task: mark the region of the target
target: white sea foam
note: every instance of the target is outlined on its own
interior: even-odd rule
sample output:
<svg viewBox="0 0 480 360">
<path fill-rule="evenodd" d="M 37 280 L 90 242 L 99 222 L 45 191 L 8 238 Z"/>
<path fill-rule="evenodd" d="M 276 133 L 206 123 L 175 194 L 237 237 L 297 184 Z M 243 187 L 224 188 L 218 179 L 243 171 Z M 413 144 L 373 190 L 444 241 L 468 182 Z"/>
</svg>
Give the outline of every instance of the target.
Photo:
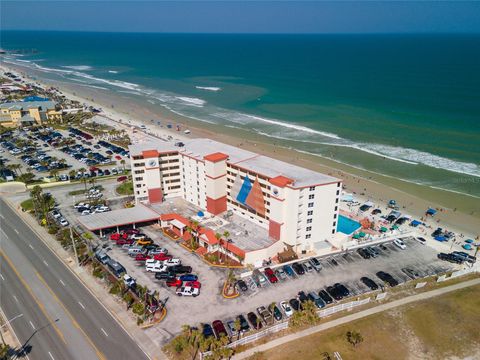
<svg viewBox="0 0 480 360">
<path fill-rule="evenodd" d="M 33 61 L 27 60 L 17 59 L 18 62 L 30 63 Z"/>
<path fill-rule="evenodd" d="M 107 90 L 109 89 L 104 87 L 88 84 L 78 84 L 81 86 L 87 87 L 95 89 Z"/>
<path fill-rule="evenodd" d="M 90 66 L 86 65 L 73 65 L 71 66 L 61 66 L 64 68 L 80 71 L 86 71 L 94 69 Z"/>
<path fill-rule="evenodd" d="M 108 73 L 114 74 L 118 74 L 118 71 L 112 70 L 108 70 Z"/>
<path fill-rule="evenodd" d="M 215 87 L 199 86 L 195 86 L 195 88 L 203 90 L 211 91 L 216 92 L 220 91 L 222 89 L 219 87 Z"/>
<path fill-rule="evenodd" d="M 205 105 L 206 101 L 201 99 L 189 97 L 181 96 L 176 96 L 177 99 L 181 100 L 186 103 L 186 105 L 201 107 L 202 107 Z"/>
</svg>

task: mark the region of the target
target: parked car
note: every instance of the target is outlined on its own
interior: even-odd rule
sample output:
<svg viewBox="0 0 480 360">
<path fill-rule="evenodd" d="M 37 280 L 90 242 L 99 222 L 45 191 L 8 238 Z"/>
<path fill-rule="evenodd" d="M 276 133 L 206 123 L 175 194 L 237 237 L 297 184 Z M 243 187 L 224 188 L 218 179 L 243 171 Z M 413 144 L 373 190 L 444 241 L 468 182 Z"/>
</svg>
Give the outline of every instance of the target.
<svg viewBox="0 0 480 360">
<path fill-rule="evenodd" d="M 322 308 L 326 306 L 326 303 L 321 299 L 319 295 L 318 295 L 314 292 L 309 292 L 307 296 L 309 300 L 313 302 L 318 308 Z"/>
<path fill-rule="evenodd" d="M 305 270 L 303 266 L 299 263 L 294 263 L 293 262 L 292 267 L 296 274 L 300 275 L 304 275 L 305 274 Z"/>
<path fill-rule="evenodd" d="M 228 337 L 228 334 L 223 323 L 219 320 L 216 320 L 212 322 L 212 325 L 216 338 L 219 339 L 223 336 Z"/>
<path fill-rule="evenodd" d="M 163 263 L 167 266 L 174 266 L 181 265 L 181 260 L 177 258 L 172 258 L 167 260 Z"/>
<path fill-rule="evenodd" d="M 424 245 L 426 245 L 426 239 L 422 237 L 415 237 L 415 240 L 421 244 Z"/>
<path fill-rule="evenodd" d="M 378 285 L 371 279 L 367 277 L 363 277 L 360 279 L 362 283 L 366 285 L 370 290 L 374 291 L 378 289 Z"/>
<path fill-rule="evenodd" d="M 284 264 L 283 269 L 287 275 L 291 277 L 295 277 L 295 274 L 291 266 L 289 265 L 285 265 Z"/>
<path fill-rule="evenodd" d="M 310 273 L 314 271 L 314 269 L 312 265 L 311 265 L 309 261 L 306 261 L 302 263 L 302 265 L 305 269 L 306 272 Z"/>
<path fill-rule="evenodd" d="M 257 308 L 257 312 L 266 325 L 272 325 L 274 321 L 273 317 L 269 310 L 264 306 L 261 306 Z"/>
<path fill-rule="evenodd" d="M 350 294 L 350 292 L 346 286 L 340 283 L 336 283 L 335 285 L 334 283 L 334 287 L 338 290 L 342 297 L 348 297 Z"/>
<path fill-rule="evenodd" d="M 279 310 L 278 306 L 274 303 L 269 306 L 269 309 L 271 313 L 272 313 L 275 320 L 278 321 L 282 320 L 283 316 L 281 311 Z"/>
<path fill-rule="evenodd" d="M 185 287 L 181 287 L 176 290 L 176 294 L 179 296 L 189 296 L 196 297 L 200 294 L 200 290 L 199 288 Z"/>
<path fill-rule="evenodd" d="M 62 225 L 64 227 L 68 226 L 69 224 L 69 223 L 66 219 L 62 217 L 62 219 L 61 217 L 59 221 L 60 225 Z"/>
<path fill-rule="evenodd" d="M 159 253 L 152 256 L 155 260 L 162 261 L 166 261 L 172 259 L 172 257 L 171 255 L 167 255 L 163 253 Z M 149 255 L 151 255 L 151 252 L 149 252 Z"/>
<path fill-rule="evenodd" d="M 238 280 L 236 283 L 236 287 L 240 289 L 241 291 L 246 292 L 248 289 L 248 287 L 246 283 L 242 280 Z"/>
<path fill-rule="evenodd" d="M 412 279 L 415 279 L 421 277 L 421 274 L 414 270 L 410 268 L 402 268 L 401 271 L 405 274 Z"/>
<path fill-rule="evenodd" d="M 182 286 L 183 285 L 183 281 L 177 278 L 173 278 L 171 279 L 167 279 L 165 283 L 167 286 L 171 287 L 175 287 L 177 288 Z"/>
<path fill-rule="evenodd" d="M 380 271 L 376 273 L 376 276 L 383 281 L 387 283 L 392 287 L 396 286 L 399 284 L 397 280 L 393 278 L 390 274 L 382 271 Z"/>
<path fill-rule="evenodd" d="M 320 298 L 327 304 L 331 304 L 333 301 L 332 297 L 324 290 L 320 290 L 319 293 Z"/>
<path fill-rule="evenodd" d="M 198 276 L 193 274 L 185 274 L 180 276 L 180 280 L 185 281 L 196 281 L 198 280 Z"/>
<path fill-rule="evenodd" d="M 288 277 L 287 276 L 284 270 L 282 269 L 284 268 L 279 268 L 275 270 L 275 274 L 279 280 L 284 280 Z"/>
<path fill-rule="evenodd" d="M 132 288 L 132 289 L 136 287 L 136 283 L 135 279 L 133 279 L 130 275 L 126 274 L 124 274 L 123 279 L 124 283 L 127 288 Z"/>
<path fill-rule="evenodd" d="M 282 301 L 281 303 L 280 301 L 280 306 L 287 317 L 289 317 L 293 315 L 293 310 L 290 305 L 287 301 Z"/>
<path fill-rule="evenodd" d="M 134 261 L 141 262 L 145 262 L 147 260 L 152 259 L 152 257 L 148 255 L 147 255 L 144 253 L 140 253 L 136 255 L 134 259 L 136 260 Z"/>
<path fill-rule="evenodd" d="M 213 337 L 214 336 L 214 332 L 212 327 L 208 324 L 202 324 L 202 333 L 205 338 Z"/>
<path fill-rule="evenodd" d="M 264 271 L 266 276 L 270 282 L 271 283 L 277 283 L 278 281 L 278 279 L 271 268 L 265 268 Z"/>
<path fill-rule="evenodd" d="M 169 267 L 170 271 L 171 271 L 177 274 L 185 274 L 190 273 L 192 272 L 192 268 L 191 266 L 179 265 L 175 265 L 177 266 L 173 266 Z"/>
<path fill-rule="evenodd" d="M 300 301 L 294 298 L 293 298 L 289 300 L 289 303 L 292 309 L 296 311 L 298 311 L 303 308 L 302 307 Z"/>
<path fill-rule="evenodd" d="M 258 330 L 262 328 L 263 326 L 261 319 L 253 312 L 249 312 L 247 315 L 247 317 L 250 323 L 254 329 Z"/>
<path fill-rule="evenodd" d="M 245 317 L 241 314 L 237 316 L 237 321 L 238 319 L 240 323 L 240 327 L 242 332 L 246 332 L 250 330 L 250 327 Z"/>
<path fill-rule="evenodd" d="M 172 272 L 156 272 L 155 275 L 155 279 L 159 280 L 163 280 L 174 279 L 176 276 L 176 274 Z"/>
<path fill-rule="evenodd" d="M 187 281 L 185 284 L 186 287 L 190 287 L 199 288 L 200 290 L 201 286 L 201 283 L 197 280 L 193 281 Z"/>
<path fill-rule="evenodd" d="M 312 266 L 317 272 L 321 271 L 322 267 L 320 261 L 316 258 L 311 258 L 309 261 Z"/>
<path fill-rule="evenodd" d="M 395 239 L 394 241 L 393 239 L 393 244 L 399 248 L 403 250 L 407 249 L 406 248 L 406 246 L 404 242 L 400 239 Z"/>
<path fill-rule="evenodd" d="M 362 258 L 366 259 L 370 259 L 371 256 L 370 253 L 363 248 L 359 248 L 358 250 L 357 248 L 357 252 Z"/>
<path fill-rule="evenodd" d="M 342 299 L 343 297 L 336 287 L 332 286 L 328 286 L 326 289 L 327 293 L 334 299 L 338 301 Z"/>
<path fill-rule="evenodd" d="M 137 240 L 137 245 L 142 246 L 149 245 L 153 244 L 153 240 L 152 239 L 145 238 Z"/>
<path fill-rule="evenodd" d="M 161 254 L 166 255 L 168 254 L 168 250 L 165 248 L 158 247 L 149 251 L 149 254 L 152 255 L 157 255 Z"/>
<path fill-rule="evenodd" d="M 301 303 L 303 303 L 309 300 L 308 299 L 308 298 L 304 291 L 300 291 L 298 294 L 298 301 L 299 299 Z"/>
</svg>

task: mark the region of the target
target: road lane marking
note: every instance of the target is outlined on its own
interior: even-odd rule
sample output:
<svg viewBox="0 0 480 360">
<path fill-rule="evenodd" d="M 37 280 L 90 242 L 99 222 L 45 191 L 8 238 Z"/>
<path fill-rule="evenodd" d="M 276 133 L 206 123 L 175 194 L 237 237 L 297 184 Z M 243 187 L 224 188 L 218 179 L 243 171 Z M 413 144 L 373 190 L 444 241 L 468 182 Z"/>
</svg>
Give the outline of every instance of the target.
<svg viewBox="0 0 480 360">
<path fill-rule="evenodd" d="M 57 334 L 64 343 L 67 344 L 63 334 L 58 327 L 54 322 L 54 321 L 46 311 L 45 306 L 37 298 L 34 294 L 30 286 L 26 282 L 15 267 L 13 263 L 9 257 L 5 254 L 3 250 L 0 249 L 0 254 L 7 262 L 10 267 L 16 275 L 22 284 L 36 303 L 38 307 L 39 307 L 43 314 L 49 321 L 52 325 Z"/>
<path fill-rule="evenodd" d="M 0 214 L 0 217 L 3 219 L 5 219 L 3 215 Z"/>
<path fill-rule="evenodd" d="M 13 229 L 16 234 L 17 234 L 18 236 L 19 232 L 17 229 Z"/>
<path fill-rule="evenodd" d="M 66 285 L 60 278 L 59 282 L 64 286 L 66 286 Z"/>
<path fill-rule="evenodd" d="M 19 302 L 18 298 L 14 295 L 13 296 L 14 300 L 18 303 Z"/>
<path fill-rule="evenodd" d="M 85 306 L 79 301 L 78 303 L 82 308 L 83 309 L 85 310 Z"/>
<path fill-rule="evenodd" d="M 33 329 L 34 331 L 35 329 L 35 328 L 34 324 L 30 321 L 29 322 L 30 324 Z"/>
<path fill-rule="evenodd" d="M 42 276 L 36 271 L 35 272 L 37 276 L 58 303 L 69 317 L 75 327 L 80 330 L 86 339 L 95 351 L 100 360 L 106 360 L 106 358 L 104 354 L 98 349 L 91 339 L 82 328 L 81 328 L 76 320 L 71 313 L 66 307 L 60 300 L 58 297 L 48 285 Z M 0 252 L 1 254 L 1 249 Z"/>
<path fill-rule="evenodd" d="M 108 336 L 108 335 L 104 329 L 102 327 L 101 330 L 104 334 L 107 338 Z"/>
<path fill-rule="evenodd" d="M 3 280 L 5 280 L 5 279 L 2 274 L 0 274 L 0 278 Z"/>
<path fill-rule="evenodd" d="M 44 260 L 43 259 L 43 263 L 48 267 L 49 266 L 47 262 Z"/>
<path fill-rule="evenodd" d="M 33 250 L 34 250 L 34 248 L 31 244 L 27 245 Z"/>
<path fill-rule="evenodd" d="M 49 355 L 52 360 L 56 360 L 55 359 L 51 353 L 52 352 L 48 352 Z"/>
</svg>

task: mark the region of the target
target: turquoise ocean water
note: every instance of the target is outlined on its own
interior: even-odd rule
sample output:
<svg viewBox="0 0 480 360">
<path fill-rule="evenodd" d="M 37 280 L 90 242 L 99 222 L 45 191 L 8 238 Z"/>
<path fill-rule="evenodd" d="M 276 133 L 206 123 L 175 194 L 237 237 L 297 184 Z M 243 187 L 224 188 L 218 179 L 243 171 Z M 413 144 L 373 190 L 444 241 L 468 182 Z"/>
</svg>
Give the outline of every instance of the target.
<svg viewBox="0 0 480 360">
<path fill-rule="evenodd" d="M 480 196 L 480 35 L 239 35 L 151 34 L 30 32 L 2 32 L 1 47 L 5 49 L 36 49 L 37 53 L 20 56 L 8 56 L 2 60 L 42 71 L 45 76 L 129 95 L 136 101 L 150 103 L 196 120 L 254 132 L 269 138 L 279 144 L 364 169 L 413 182 L 473 195 Z"/>
</svg>

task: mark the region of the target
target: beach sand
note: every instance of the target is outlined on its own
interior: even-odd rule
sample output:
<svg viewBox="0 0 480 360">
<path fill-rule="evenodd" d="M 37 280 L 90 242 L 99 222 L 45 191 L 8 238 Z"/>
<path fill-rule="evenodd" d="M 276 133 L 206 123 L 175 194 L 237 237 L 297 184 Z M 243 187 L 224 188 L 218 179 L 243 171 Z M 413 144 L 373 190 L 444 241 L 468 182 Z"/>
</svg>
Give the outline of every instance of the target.
<svg viewBox="0 0 480 360">
<path fill-rule="evenodd" d="M 474 238 L 480 234 L 480 199 L 474 197 L 415 184 L 373 173 L 327 159 L 302 153 L 281 146 L 277 144 L 238 129 L 219 128 L 211 124 L 196 121 L 177 115 L 146 102 L 143 106 L 126 95 L 64 82 L 41 79 L 43 74 L 29 71 L 27 75 L 24 68 L 9 66 L 7 67 L 20 73 L 30 81 L 34 81 L 44 86 L 52 86 L 58 88 L 67 97 L 95 107 L 102 107 L 105 116 L 114 121 L 121 121 L 122 124 L 137 125 L 145 124 L 150 132 L 162 137 L 172 136 L 179 139 L 185 139 L 183 131 L 188 128 L 191 132 L 187 137 L 206 137 L 265 155 L 343 179 L 346 192 L 354 193 L 358 201 L 371 200 L 378 204 L 385 204 L 391 199 L 395 199 L 402 210 L 420 219 L 424 214 L 427 208 L 432 207 L 439 210 L 435 218 L 428 221 L 432 227 L 439 226 Z M 181 132 L 166 128 L 166 123 L 182 124 Z M 157 121 L 161 122 L 161 126 L 157 125 Z"/>
</svg>

